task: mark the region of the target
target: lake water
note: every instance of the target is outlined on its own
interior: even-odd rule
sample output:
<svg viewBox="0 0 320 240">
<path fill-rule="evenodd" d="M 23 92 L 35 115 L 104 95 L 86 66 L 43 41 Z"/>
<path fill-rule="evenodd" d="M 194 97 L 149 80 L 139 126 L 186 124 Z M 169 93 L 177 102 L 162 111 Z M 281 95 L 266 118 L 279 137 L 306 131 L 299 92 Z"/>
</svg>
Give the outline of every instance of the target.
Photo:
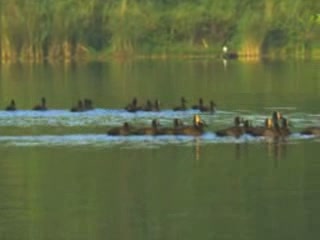
<svg viewBox="0 0 320 240">
<path fill-rule="evenodd" d="M 137 60 L 137 61 L 58 65 L 0 65 L 0 108 L 5 109 L 11 99 L 15 99 L 19 111 L 13 112 L 0 111 L 0 239 L 76 239 L 229 239 L 258 240 L 265 239 L 317 239 L 320 235 L 318 224 L 320 220 L 320 138 L 303 136 L 298 132 L 306 126 L 320 125 L 320 80 L 319 61 L 284 61 L 248 62 L 230 61 L 227 65 L 215 60 Z M 209 126 L 206 133 L 200 137 L 166 136 L 123 136 L 117 137 L 107 136 L 105 131 L 126 121 L 138 126 L 149 125 L 152 119 L 159 118 L 162 125 L 171 126 L 173 118 L 180 118 L 191 124 L 192 116 L 198 111 L 175 112 L 170 109 L 180 103 L 181 96 L 186 97 L 188 106 L 195 104 L 201 96 L 207 105 L 210 99 L 216 102 L 218 111 L 214 114 L 202 113 L 201 116 Z M 238 115 L 251 120 L 256 125 L 263 125 L 263 120 L 276 110 L 280 111 L 291 121 L 293 134 L 284 141 L 278 142 L 268 139 L 245 136 L 238 138 L 216 136 L 213 131 L 233 125 L 233 117 Z M 129 113 L 122 109 L 136 96 L 141 104 L 157 98 L 161 101 L 161 112 L 148 112 Z M 80 99 L 91 98 L 96 109 L 88 112 L 72 113 L 68 110 Z M 46 97 L 49 111 L 39 112 L 30 110 L 42 96 Z"/>
</svg>

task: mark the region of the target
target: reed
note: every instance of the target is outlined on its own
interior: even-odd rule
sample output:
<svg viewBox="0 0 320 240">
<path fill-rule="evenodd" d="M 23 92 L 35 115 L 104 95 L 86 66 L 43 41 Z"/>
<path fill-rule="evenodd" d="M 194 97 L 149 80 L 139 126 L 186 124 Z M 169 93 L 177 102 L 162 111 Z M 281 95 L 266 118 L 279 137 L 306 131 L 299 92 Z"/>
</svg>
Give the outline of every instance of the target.
<svg viewBox="0 0 320 240">
<path fill-rule="evenodd" d="M 11 0 L 9 1 L 0 1 L 0 50 L 1 62 L 16 61 L 23 61 L 40 62 L 45 60 L 56 61 L 68 61 L 97 58 L 102 59 L 109 57 L 125 58 L 138 55 L 160 55 L 167 56 L 179 54 L 204 54 L 209 53 L 219 57 L 221 47 L 226 44 L 243 56 L 249 56 L 260 57 L 261 55 L 307 57 L 318 55 L 320 35 L 320 8 L 318 0 L 206 0 L 170 0 L 73 0 Z"/>
</svg>

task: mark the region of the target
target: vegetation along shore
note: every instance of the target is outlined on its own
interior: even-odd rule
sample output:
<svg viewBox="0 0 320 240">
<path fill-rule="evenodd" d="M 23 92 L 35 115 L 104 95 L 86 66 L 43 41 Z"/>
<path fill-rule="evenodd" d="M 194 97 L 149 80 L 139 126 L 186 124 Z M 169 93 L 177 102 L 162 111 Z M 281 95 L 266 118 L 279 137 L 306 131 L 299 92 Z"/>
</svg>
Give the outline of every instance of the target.
<svg viewBox="0 0 320 240">
<path fill-rule="evenodd" d="M 228 46 L 229 51 L 234 51 L 240 57 L 247 58 L 274 57 L 320 58 L 320 4 L 318 0 L 190 0 L 40 0 L 11 0 L 0 2 L 1 25 L 0 30 L 0 46 L 1 62 L 30 61 L 34 62 L 68 60 L 104 60 L 110 58 L 148 57 L 191 56 L 204 56 L 217 57 L 221 56 L 223 46 Z"/>
</svg>

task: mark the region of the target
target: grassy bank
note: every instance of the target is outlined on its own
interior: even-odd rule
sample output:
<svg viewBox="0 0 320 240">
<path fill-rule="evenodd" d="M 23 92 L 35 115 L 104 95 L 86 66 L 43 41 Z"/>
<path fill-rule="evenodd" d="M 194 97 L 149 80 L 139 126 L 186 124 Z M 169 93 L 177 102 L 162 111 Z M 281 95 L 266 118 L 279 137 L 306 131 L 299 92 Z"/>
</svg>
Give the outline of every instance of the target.
<svg viewBox="0 0 320 240">
<path fill-rule="evenodd" d="M 203 56 L 216 57 L 221 55 L 221 48 L 225 45 L 243 57 L 259 57 L 263 56 L 274 57 L 317 58 L 320 54 L 320 5 L 318 0 L 228 0 L 222 1 L 216 0 L 97 0 L 11 0 L 9 1 L 0 1 L 1 26 L 0 31 L 0 48 L 1 62 L 27 61 L 38 62 L 47 61 L 96 60 L 103 60 L 107 58 L 123 58 L 141 56 L 159 57 L 182 56 Z"/>
</svg>

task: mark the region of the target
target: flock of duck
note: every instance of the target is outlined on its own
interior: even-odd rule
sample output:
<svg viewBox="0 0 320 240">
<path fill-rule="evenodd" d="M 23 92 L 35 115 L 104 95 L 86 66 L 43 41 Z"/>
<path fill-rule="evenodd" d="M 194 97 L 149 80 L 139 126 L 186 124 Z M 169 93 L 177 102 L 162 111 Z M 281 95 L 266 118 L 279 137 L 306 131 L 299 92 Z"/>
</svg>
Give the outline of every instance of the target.
<svg viewBox="0 0 320 240">
<path fill-rule="evenodd" d="M 220 137 L 228 136 L 239 137 L 245 134 L 255 137 L 264 136 L 264 137 L 283 138 L 288 137 L 291 133 L 289 126 L 289 121 L 279 112 L 275 111 L 270 118 L 266 118 L 264 126 L 253 126 L 251 121 L 243 119 L 238 116 L 235 117 L 233 126 L 223 129 L 215 131 L 215 134 Z M 162 127 L 158 119 L 152 119 L 151 126 L 147 127 L 137 128 L 126 122 L 121 126 L 109 129 L 108 135 L 121 135 L 125 136 L 130 135 L 185 135 L 198 136 L 205 133 L 205 129 L 208 125 L 202 120 L 199 114 L 195 114 L 193 117 L 193 121 L 192 125 L 185 125 L 181 119 L 173 118 L 173 127 Z M 126 106 L 125 109 L 130 112 L 143 111 L 159 111 L 160 102 L 157 99 L 153 105 L 149 100 L 145 106 L 138 106 L 136 97 L 134 98 L 131 103 Z M 201 112 L 207 112 L 214 113 L 216 110 L 216 104 L 212 101 L 210 101 L 209 106 L 205 106 L 201 97 L 197 105 L 192 106 L 192 110 L 198 110 Z M 304 135 L 313 135 L 320 136 L 320 127 L 309 127 L 299 132 Z M 174 111 L 183 111 L 188 110 L 186 103 L 187 102 L 183 96 L 181 99 L 181 105 L 173 108 Z"/>
<path fill-rule="evenodd" d="M 271 118 L 266 118 L 264 126 L 253 126 L 249 120 L 245 120 L 236 115 L 233 126 L 223 129 L 215 131 L 215 133 L 218 137 L 231 136 L 237 138 L 245 134 L 255 137 L 264 136 L 262 137 L 283 138 L 288 137 L 291 133 L 288 120 L 278 112 L 274 112 Z M 121 126 L 112 128 L 108 131 L 108 135 L 120 135 L 124 136 L 133 135 L 182 135 L 199 136 L 205 133 L 205 129 L 208 125 L 202 120 L 199 114 L 195 114 L 193 117 L 193 125 L 185 125 L 182 120 L 177 118 L 173 119 L 173 127 L 161 127 L 158 119 L 153 119 L 150 127 L 135 128 L 126 122 Z M 320 127 L 308 127 L 299 133 L 306 135 L 320 135 Z"/>
<path fill-rule="evenodd" d="M 123 125 L 109 129 L 106 134 L 113 136 L 119 135 L 123 136 L 136 135 L 182 135 L 199 136 L 205 133 L 205 128 L 209 126 L 201 119 L 200 114 L 194 114 L 192 124 L 187 126 L 180 118 L 173 118 L 173 127 L 164 127 L 160 125 L 159 119 L 152 119 L 151 126 L 135 127 L 128 122 L 124 122 Z M 274 111 L 270 118 L 266 118 L 264 126 L 253 126 L 251 121 L 243 119 L 238 116 L 235 117 L 233 126 L 223 129 L 215 131 L 215 134 L 220 137 L 227 136 L 239 137 L 245 134 L 257 137 L 261 136 L 283 138 L 288 137 L 291 133 L 288 120 L 279 112 Z M 132 101 L 123 108 L 127 111 L 134 113 L 140 111 L 152 111 L 156 112 L 160 111 L 160 101 L 156 99 L 153 103 L 148 99 L 145 105 L 138 105 L 138 100 L 134 97 Z M 92 110 L 94 109 L 92 100 L 87 98 L 83 100 L 79 100 L 77 104 L 70 109 L 71 112 L 82 112 Z M 203 100 L 201 97 L 197 104 L 193 105 L 191 109 L 213 114 L 216 110 L 216 104 L 210 100 L 209 105 L 205 105 Z M 299 134 L 320 136 L 320 127 L 307 127 L 300 132 Z M 184 111 L 189 110 L 186 99 L 181 97 L 179 105 L 171 109 L 174 111 Z M 46 99 L 42 96 L 40 103 L 34 106 L 31 110 L 38 111 L 44 111 L 48 110 L 46 103 Z M 10 104 L 4 109 L 7 111 L 13 111 L 17 110 L 15 101 L 11 100 Z"/>
<path fill-rule="evenodd" d="M 137 98 L 133 98 L 132 102 L 127 105 L 124 109 L 129 112 L 146 111 L 156 111 L 156 112 L 160 111 L 160 102 L 157 98 L 153 104 L 151 100 L 147 100 L 146 105 L 138 105 L 138 101 Z M 71 107 L 70 112 L 82 112 L 94 109 L 92 100 L 87 98 L 83 100 L 78 100 L 77 104 Z M 192 106 L 192 110 L 198 110 L 201 112 L 207 112 L 214 113 L 216 108 L 215 102 L 211 101 L 208 106 L 204 105 L 203 99 L 200 97 L 198 104 Z M 44 111 L 48 110 L 46 103 L 46 98 L 42 97 L 39 104 L 36 105 L 31 109 L 37 111 Z M 186 99 L 182 96 L 180 105 L 173 108 L 174 111 L 183 111 L 188 110 L 186 103 L 187 103 Z M 12 99 L 9 104 L 5 109 L 7 111 L 14 111 L 18 110 L 14 99 Z"/>
<path fill-rule="evenodd" d="M 93 104 L 91 99 L 84 98 L 86 99 L 82 100 L 79 100 L 77 104 L 76 105 L 71 107 L 70 111 L 73 112 L 81 112 L 85 111 L 92 110 L 94 109 Z M 46 103 L 46 98 L 42 97 L 39 104 L 36 104 L 32 109 L 32 110 L 37 111 L 44 111 L 48 110 Z M 14 111 L 18 110 L 16 106 L 16 103 L 14 99 L 12 99 L 9 104 L 5 109 L 7 111 Z"/>
<path fill-rule="evenodd" d="M 133 98 L 132 102 L 128 104 L 125 108 L 128 112 L 147 111 L 160 111 L 160 102 L 157 98 L 154 102 L 154 104 L 150 101 L 152 100 L 147 100 L 146 104 L 141 106 L 137 104 L 139 103 L 138 102 L 137 98 Z M 194 110 L 198 110 L 201 112 L 207 112 L 214 113 L 216 109 L 216 104 L 211 100 L 208 106 L 205 105 L 203 99 L 199 97 L 199 101 L 198 104 L 193 105 L 192 108 Z M 180 100 L 180 105 L 174 107 L 172 111 L 184 111 L 188 110 L 187 103 L 186 99 L 182 96 Z"/>
</svg>

